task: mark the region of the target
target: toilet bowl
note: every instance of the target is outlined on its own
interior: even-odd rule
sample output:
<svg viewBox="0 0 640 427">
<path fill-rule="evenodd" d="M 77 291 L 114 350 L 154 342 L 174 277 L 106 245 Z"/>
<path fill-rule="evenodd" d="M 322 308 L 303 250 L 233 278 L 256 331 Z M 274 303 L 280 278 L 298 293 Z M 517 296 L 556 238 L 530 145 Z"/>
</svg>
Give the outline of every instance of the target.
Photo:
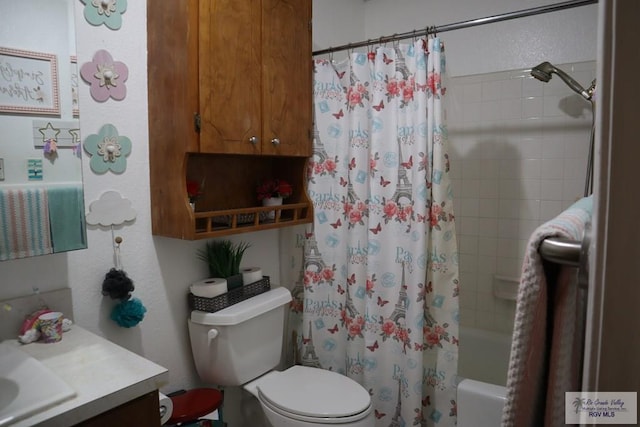
<svg viewBox="0 0 640 427">
<path fill-rule="evenodd" d="M 354 427 L 370 427 L 374 425 L 374 416 L 369 393 L 356 382 L 347 377 L 331 371 L 296 365 L 282 372 L 272 371 L 245 385 L 244 389 L 248 391 L 258 399 L 267 419 L 273 426 L 308 427 L 335 425 Z"/>
<path fill-rule="evenodd" d="M 294 366 L 281 372 L 273 369 L 279 364 L 282 348 L 285 307 L 291 300 L 291 293 L 285 288 L 276 288 L 213 313 L 193 310 L 188 323 L 193 358 L 199 375 L 203 381 L 220 386 L 241 386 L 255 397 L 260 404 L 266 418 L 273 427 L 313 427 L 337 425 L 344 427 L 374 427 L 374 415 L 369 394 L 362 386 L 352 379 L 334 372 L 312 367 Z"/>
</svg>

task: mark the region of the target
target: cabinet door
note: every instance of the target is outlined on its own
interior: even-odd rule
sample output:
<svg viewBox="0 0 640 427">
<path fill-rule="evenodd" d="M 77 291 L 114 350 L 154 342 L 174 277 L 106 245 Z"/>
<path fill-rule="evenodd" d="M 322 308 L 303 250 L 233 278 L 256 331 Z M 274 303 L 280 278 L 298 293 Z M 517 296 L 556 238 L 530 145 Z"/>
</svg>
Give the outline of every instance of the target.
<svg viewBox="0 0 640 427">
<path fill-rule="evenodd" d="M 260 1 L 216 0 L 201 0 L 199 6 L 199 75 L 201 124 L 200 139 L 200 152 L 206 153 L 260 154 L 261 122 L 261 16 Z M 251 142 L 251 137 L 256 137 L 255 144 Z"/>
<path fill-rule="evenodd" d="M 263 5 L 262 26 L 262 37 L 263 133 L 263 141 L 262 154 L 297 156 L 311 156 L 312 98 L 311 0 L 262 0 Z"/>
</svg>

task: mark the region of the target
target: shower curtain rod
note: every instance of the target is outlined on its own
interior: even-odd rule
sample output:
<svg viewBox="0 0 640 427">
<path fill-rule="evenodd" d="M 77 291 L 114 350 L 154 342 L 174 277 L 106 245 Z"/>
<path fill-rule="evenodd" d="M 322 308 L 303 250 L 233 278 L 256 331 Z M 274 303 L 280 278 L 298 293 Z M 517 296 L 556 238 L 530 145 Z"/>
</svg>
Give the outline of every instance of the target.
<svg viewBox="0 0 640 427">
<path fill-rule="evenodd" d="M 407 32 L 354 43 L 347 44 L 335 47 L 331 47 L 313 52 L 313 56 L 320 55 L 367 46 L 374 44 L 381 44 L 414 37 L 418 37 L 432 35 L 442 32 L 468 28 L 481 25 L 546 13 L 598 3 L 598 0 L 571 0 L 565 2 L 517 11 L 481 18 L 438 26 L 433 26 L 420 30 L 415 30 Z"/>
</svg>

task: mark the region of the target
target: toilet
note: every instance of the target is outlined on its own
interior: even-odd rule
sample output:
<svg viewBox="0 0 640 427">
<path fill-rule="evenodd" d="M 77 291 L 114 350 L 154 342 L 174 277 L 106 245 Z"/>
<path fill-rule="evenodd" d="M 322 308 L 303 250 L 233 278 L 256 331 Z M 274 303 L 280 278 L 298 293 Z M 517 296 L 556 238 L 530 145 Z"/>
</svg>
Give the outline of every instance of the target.
<svg viewBox="0 0 640 427">
<path fill-rule="evenodd" d="M 280 287 L 255 296 L 216 312 L 192 311 L 188 324 L 193 356 L 197 372 L 203 381 L 220 386 L 241 386 L 257 399 L 269 423 L 274 427 L 314 427 L 336 425 L 343 427 L 372 427 L 374 423 L 374 414 L 369 394 L 366 389 L 352 379 L 337 373 L 317 368 L 295 365 L 283 371 L 275 371 L 281 356 L 286 305 L 291 301 L 291 293 L 285 288 Z"/>
</svg>

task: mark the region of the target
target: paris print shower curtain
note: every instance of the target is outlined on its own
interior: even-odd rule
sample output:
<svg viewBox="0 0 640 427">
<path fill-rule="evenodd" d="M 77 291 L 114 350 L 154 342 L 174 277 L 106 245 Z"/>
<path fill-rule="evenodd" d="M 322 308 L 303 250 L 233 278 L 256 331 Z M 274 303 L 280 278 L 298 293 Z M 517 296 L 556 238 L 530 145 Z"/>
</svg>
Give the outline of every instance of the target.
<svg viewBox="0 0 640 427">
<path fill-rule="evenodd" d="M 314 224 L 290 238 L 297 247 L 287 259 L 289 273 L 294 285 L 290 316 L 292 356 L 299 363 L 340 372 L 356 380 L 371 393 L 377 426 L 454 426 L 456 417 L 456 382 L 458 340 L 458 276 L 456 240 L 442 99 L 445 93 L 441 78 L 444 60 L 439 39 L 430 38 L 349 55 L 343 63 L 316 59 L 314 73 L 314 154 L 308 169 L 308 193 L 314 204 Z"/>
</svg>

